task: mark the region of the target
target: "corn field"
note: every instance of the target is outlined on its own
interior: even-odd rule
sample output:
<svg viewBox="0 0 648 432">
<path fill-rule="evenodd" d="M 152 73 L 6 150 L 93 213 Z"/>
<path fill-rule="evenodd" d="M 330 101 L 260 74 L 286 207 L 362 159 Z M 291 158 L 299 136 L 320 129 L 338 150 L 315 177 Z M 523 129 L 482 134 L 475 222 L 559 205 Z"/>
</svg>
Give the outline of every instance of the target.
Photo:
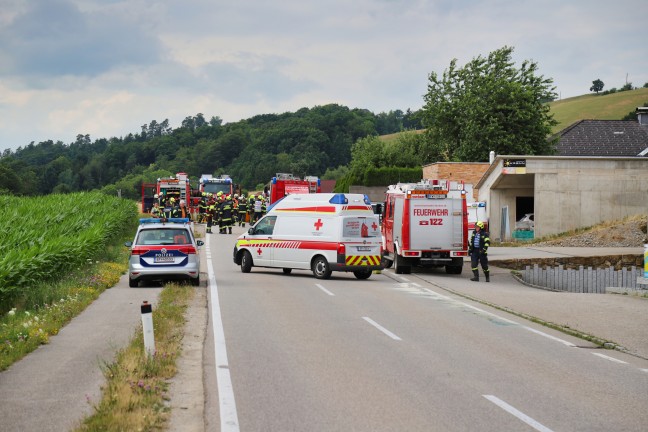
<svg viewBox="0 0 648 432">
<path fill-rule="evenodd" d="M 98 192 L 84 192 L 65 195 L 51 195 L 33 198 L 6 196 L 0 196 L 0 279 L 0 305 L 7 304 L 21 290 L 29 288 L 33 283 L 56 276 L 91 259 L 106 246 L 109 240 L 131 224 L 137 212 L 136 207 L 132 201 L 109 196 Z"/>
</svg>

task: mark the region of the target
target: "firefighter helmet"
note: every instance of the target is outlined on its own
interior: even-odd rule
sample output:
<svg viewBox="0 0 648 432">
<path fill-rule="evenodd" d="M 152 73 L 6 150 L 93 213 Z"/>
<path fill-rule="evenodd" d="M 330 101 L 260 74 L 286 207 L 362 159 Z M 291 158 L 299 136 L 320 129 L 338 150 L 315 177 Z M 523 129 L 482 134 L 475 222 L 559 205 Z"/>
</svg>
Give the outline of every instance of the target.
<svg viewBox="0 0 648 432">
<path fill-rule="evenodd" d="M 475 225 L 481 229 L 484 229 L 485 225 L 482 221 L 477 221 Z"/>
</svg>

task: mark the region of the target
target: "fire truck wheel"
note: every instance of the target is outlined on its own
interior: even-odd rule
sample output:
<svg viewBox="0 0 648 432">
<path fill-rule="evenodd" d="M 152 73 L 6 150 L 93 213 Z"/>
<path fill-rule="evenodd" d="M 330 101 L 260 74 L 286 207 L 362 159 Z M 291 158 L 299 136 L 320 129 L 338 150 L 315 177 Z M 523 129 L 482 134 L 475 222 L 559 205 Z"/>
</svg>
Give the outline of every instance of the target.
<svg viewBox="0 0 648 432">
<path fill-rule="evenodd" d="M 313 259 L 312 266 L 312 271 L 315 277 L 319 279 L 326 279 L 330 278 L 332 271 L 326 259 L 322 256 L 319 256 Z"/>
<path fill-rule="evenodd" d="M 360 280 L 368 279 L 371 276 L 372 272 L 371 270 L 358 270 L 353 272 L 356 278 Z"/>
<path fill-rule="evenodd" d="M 251 271 L 252 265 L 252 259 L 251 255 L 248 251 L 244 251 L 241 260 L 241 271 L 244 273 L 248 273 Z"/>
<path fill-rule="evenodd" d="M 393 264 L 393 261 L 389 260 L 384 255 L 381 259 L 381 264 L 383 268 L 391 268 Z"/>
<path fill-rule="evenodd" d="M 398 256 L 396 256 L 395 267 L 395 273 L 398 274 L 410 274 L 411 272 L 411 266 L 409 265 L 404 265 L 402 264 L 403 260 Z"/>
<path fill-rule="evenodd" d="M 463 269 L 463 266 L 451 266 L 449 265 L 445 267 L 447 275 L 448 274 L 461 274 Z"/>
</svg>

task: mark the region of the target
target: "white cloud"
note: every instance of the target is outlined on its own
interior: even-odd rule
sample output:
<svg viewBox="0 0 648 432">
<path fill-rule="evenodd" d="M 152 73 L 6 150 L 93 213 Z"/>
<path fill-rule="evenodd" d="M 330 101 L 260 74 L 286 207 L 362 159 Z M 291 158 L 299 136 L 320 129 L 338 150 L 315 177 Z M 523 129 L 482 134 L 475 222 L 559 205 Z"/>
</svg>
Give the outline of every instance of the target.
<svg viewBox="0 0 648 432">
<path fill-rule="evenodd" d="M 429 72 L 442 73 L 454 57 L 461 64 L 506 45 L 515 47 L 514 60 L 531 59 L 539 64 L 539 73 L 552 78 L 562 98 L 585 94 L 594 79 L 601 78 L 608 88 L 623 86 L 626 77 L 637 87 L 648 81 L 648 59 L 642 39 L 648 7 L 644 0 L 568 2 L 557 0 L 534 1 L 364 0 L 295 1 L 273 2 L 261 0 L 227 3 L 199 0 L 154 3 L 144 0 L 59 0 L 37 1 L 3 0 L 0 16 L 0 150 L 49 139 L 73 142 L 77 134 L 91 134 L 92 139 L 138 133 L 142 124 L 167 119 L 176 128 L 185 117 L 201 113 L 234 122 L 257 114 L 286 112 L 331 102 L 376 111 L 422 107 Z"/>
</svg>

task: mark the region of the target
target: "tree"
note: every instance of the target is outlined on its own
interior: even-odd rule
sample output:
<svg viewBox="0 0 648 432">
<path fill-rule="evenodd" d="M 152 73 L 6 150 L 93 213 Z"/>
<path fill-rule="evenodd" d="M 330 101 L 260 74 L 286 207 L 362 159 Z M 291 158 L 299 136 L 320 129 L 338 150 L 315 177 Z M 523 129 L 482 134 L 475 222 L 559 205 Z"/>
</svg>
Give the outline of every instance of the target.
<svg viewBox="0 0 648 432">
<path fill-rule="evenodd" d="M 457 67 L 457 60 L 453 59 L 449 67 L 440 78 L 434 71 L 429 75 L 428 92 L 424 97 L 425 104 L 421 111 L 421 116 L 431 148 L 431 161 L 487 161 L 491 150 L 499 154 L 519 154 L 524 155 L 553 154 L 554 144 L 548 141 L 552 126 L 556 124 L 549 107 L 543 100 L 550 100 L 556 96 L 551 80 L 537 74 L 538 65 L 526 59 L 519 69 L 514 67 L 511 57 L 514 48 L 506 46 L 489 54 L 487 58 L 479 56 L 461 68 Z"/>
<path fill-rule="evenodd" d="M 599 79 L 597 79 L 592 82 L 593 85 L 590 87 L 590 91 L 596 92 L 597 94 L 601 91 L 602 91 L 604 87 L 604 82 Z"/>
</svg>

